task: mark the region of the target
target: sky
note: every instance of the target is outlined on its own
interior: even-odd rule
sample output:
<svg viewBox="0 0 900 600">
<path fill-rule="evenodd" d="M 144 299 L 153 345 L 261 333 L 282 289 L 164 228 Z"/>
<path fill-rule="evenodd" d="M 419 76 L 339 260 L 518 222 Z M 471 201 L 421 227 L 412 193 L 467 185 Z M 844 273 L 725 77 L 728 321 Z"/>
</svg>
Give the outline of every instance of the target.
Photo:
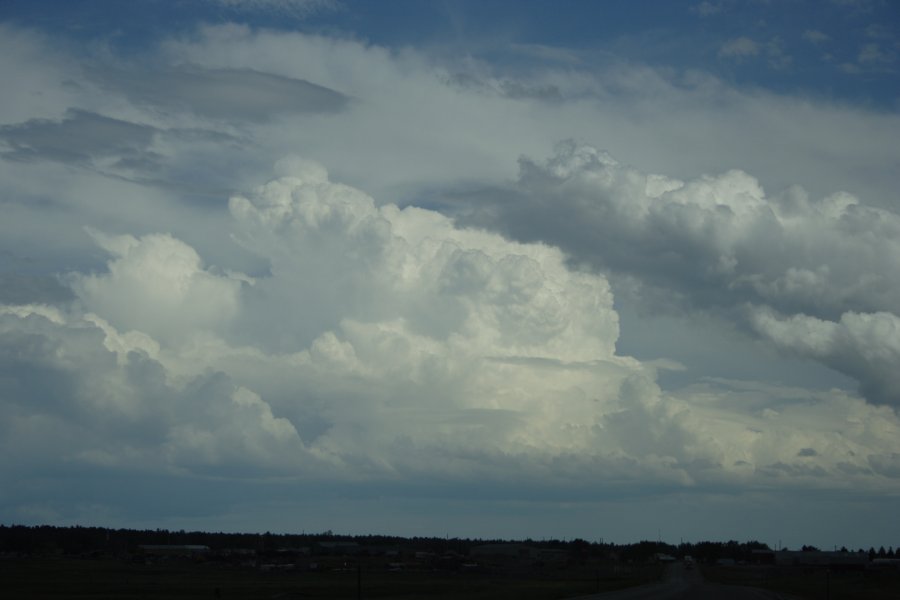
<svg viewBox="0 0 900 600">
<path fill-rule="evenodd" d="M 574 538 L 621 543 L 640 541 L 760 540 L 774 546 L 900 546 L 900 166 L 900 6 L 887 0 L 527 1 L 148 0 L 4 1 L 0 5 L 0 395 L 0 522 L 225 531 L 318 532 L 523 539 Z"/>
</svg>

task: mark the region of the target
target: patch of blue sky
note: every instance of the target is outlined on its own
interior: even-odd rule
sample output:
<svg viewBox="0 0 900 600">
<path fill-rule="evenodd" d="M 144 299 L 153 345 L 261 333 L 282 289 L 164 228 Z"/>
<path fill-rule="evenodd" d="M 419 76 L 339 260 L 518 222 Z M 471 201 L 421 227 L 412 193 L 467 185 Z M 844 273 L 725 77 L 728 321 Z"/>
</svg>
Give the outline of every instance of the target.
<svg viewBox="0 0 900 600">
<path fill-rule="evenodd" d="M 436 56 L 483 58 L 497 68 L 528 68 L 540 62 L 536 49 L 563 50 L 578 58 L 577 68 L 588 69 L 596 63 L 614 61 L 640 64 L 682 72 L 693 70 L 709 73 L 731 85 L 895 110 L 900 96 L 900 4 L 892 2 L 799 0 L 788 2 L 731 1 L 677 2 L 661 0 L 596 2 L 529 0 L 458 0 L 443 2 L 421 2 L 413 0 L 317 2 L 241 0 L 138 0 L 125 4 L 108 0 L 42 1 L 9 0 L 0 7 L 0 18 L 62 36 L 103 41 L 121 51 L 139 51 L 170 35 L 189 34 L 200 23 L 219 24 L 233 21 L 251 26 L 355 37 L 382 46 L 431 48 Z M 544 60 L 555 56 L 545 51 Z"/>
</svg>

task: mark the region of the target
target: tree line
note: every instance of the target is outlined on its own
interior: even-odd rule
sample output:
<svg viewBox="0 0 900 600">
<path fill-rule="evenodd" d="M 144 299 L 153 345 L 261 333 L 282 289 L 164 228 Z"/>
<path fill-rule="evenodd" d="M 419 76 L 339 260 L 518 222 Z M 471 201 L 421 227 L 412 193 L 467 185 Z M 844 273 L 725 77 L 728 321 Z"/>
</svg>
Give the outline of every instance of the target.
<svg viewBox="0 0 900 600">
<path fill-rule="evenodd" d="M 325 542 L 352 542 L 358 544 L 362 552 L 367 548 L 390 546 L 413 552 L 450 553 L 467 556 L 474 547 L 489 544 L 517 543 L 534 547 L 567 551 L 571 560 L 578 562 L 596 559 L 638 563 L 651 561 L 664 554 L 678 559 L 687 556 L 702 562 L 714 562 L 721 559 L 751 562 L 754 551 L 771 549 L 767 544 L 757 541 L 712 541 L 686 542 L 675 545 L 660 541 L 643 541 L 625 544 L 590 542 L 583 539 L 517 540 L 437 537 L 407 537 L 380 535 L 342 535 L 327 531 L 319 533 L 239 533 L 152 529 L 122 529 L 76 526 L 65 527 L 49 526 L 0 525 L 0 554 L 45 555 L 51 554 L 80 555 L 95 553 L 115 555 L 133 553 L 142 545 L 204 545 L 213 550 L 244 548 L 260 552 L 275 551 L 285 548 L 314 547 Z M 867 553 L 870 558 L 900 558 L 900 550 L 882 548 L 859 549 L 855 552 Z M 805 544 L 800 550 L 814 552 L 820 549 Z M 841 551 L 850 552 L 845 546 Z"/>
</svg>

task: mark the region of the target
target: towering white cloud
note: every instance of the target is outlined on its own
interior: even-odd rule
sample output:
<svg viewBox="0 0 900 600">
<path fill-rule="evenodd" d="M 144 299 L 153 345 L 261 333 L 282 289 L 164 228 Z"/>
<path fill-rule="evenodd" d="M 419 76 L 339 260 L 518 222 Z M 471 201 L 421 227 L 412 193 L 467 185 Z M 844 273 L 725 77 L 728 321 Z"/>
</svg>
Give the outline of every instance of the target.
<svg viewBox="0 0 900 600">
<path fill-rule="evenodd" d="M 269 273 L 253 278 L 216 275 L 190 246 L 168 235 L 92 235 L 112 257 L 105 272 L 69 277 L 77 299 L 68 310 L 39 306 L 6 306 L 0 313 L 7 391 L 2 409 L 12 417 L 10 445 L 41 429 L 66 441 L 29 459 L 193 475 L 356 481 L 405 481 L 412 477 L 476 484 L 485 480 L 588 491 L 609 481 L 652 482 L 668 488 L 751 486 L 788 478 L 799 487 L 843 488 L 850 484 L 894 489 L 897 416 L 843 393 L 754 387 L 716 380 L 674 393 L 659 388 L 653 368 L 615 353 L 619 324 L 606 278 L 571 268 L 559 250 L 543 244 L 511 242 L 494 233 L 458 227 L 447 217 L 426 209 L 380 206 L 358 189 L 331 182 L 323 166 L 291 157 L 278 163 L 280 177 L 230 202 L 237 240 L 270 263 Z M 650 190 L 644 203 L 627 202 L 619 227 L 625 232 L 654 216 L 653 199 L 671 196 L 670 209 L 714 212 L 721 197 L 733 199 L 728 214 L 754 220 L 765 201 L 753 179 L 739 174 L 687 185 L 661 178 L 627 178 L 637 189 Z M 592 169 L 615 162 L 587 148 L 548 165 L 542 175 L 594 184 L 616 180 Z M 778 334 L 776 321 L 759 321 L 783 347 L 799 348 L 793 324 Z M 837 352 L 833 334 L 804 338 L 820 353 Z"/>
<path fill-rule="evenodd" d="M 179 340 L 196 331 L 207 331 L 225 326 L 238 312 L 240 281 L 212 274 L 203 268 L 202 261 L 194 249 L 166 234 L 149 235 L 139 239 L 129 235 L 111 236 L 93 231 L 92 236 L 100 246 L 114 257 L 108 264 L 108 273 L 73 276 L 72 287 L 88 310 L 98 313 L 119 329 L 140 331 L 160 340 L 171 342 Z"/>
<path fill-rule="evenodd" d="M 900 392 L 890 366 L 896 350 L 895 311 L 900 302 L 900 219 L 895 212 L 868 206 L 847 193 L 836 193 L 821 199 L 812 199 L 798 186 L 769 198 L 754 177 L 737 170 L 686 182 L 643 172 L 624 165 L 591 147 L 567 142 L 543 165 L 523 158 L 519 182 L 508 192 L 477 196 L 466 210 L 471 222 L 501 228 L 520 238 L 558 244 L 577 259 L 589 261 L 599 269 L 636 281 L 641 288 L 637 295 L 649 306 L 669 310 L 680 303 L 682 310 L 715 310 L 743 320 L 748 304 L 798 317 L 777 329 L 772 318 L 750 318 L 756 327 L 784 347 L 823 361 L 829 366 L 858 379 L 871 401 L 897 404 Z M 777 333 L 787 329 L 815 334 L 818 329 L 847 332 L 844 342 L 829 341 L 824 348 L 814 342 L 828 332 L 800 342 L 799 335 Z M 841 318 L 841 326 L 828 322 Z M 865 343 L 874 346 L 862 352 Z"/>
<path fill-rule="evenodd" d="M 271 303 L 264 315 L 286 309 L 291 312 L 274 321 L 280 329 L 285 321 L 301 321 L 299 331 L 336 325 L 346 318 L 365 322 L 402 320 L 406 329 L 442 342 L 465 340 L 473 354 L 500 357 L 534 357 L 565 361 L 588 361 L 609 358 L 613 353 L 619 326 L 605 278 L 568 269 L 558 249 L 542 245 L 511 243 L 492 233 L 456 228 L 450 219 L 430 211 L 387 205 L 377 209 L 370 197 L 348 186 L 330 183 L 321 166 L 297 161 L 282 161 L 279 165 L 285 176 L 266 185 L 250 198 L 238 196 L 231 199 L 231 210 L 241 225 L 245 247 L 271 259 L 272 278 L 256 282 L 261 302 Z"/>
</svg>

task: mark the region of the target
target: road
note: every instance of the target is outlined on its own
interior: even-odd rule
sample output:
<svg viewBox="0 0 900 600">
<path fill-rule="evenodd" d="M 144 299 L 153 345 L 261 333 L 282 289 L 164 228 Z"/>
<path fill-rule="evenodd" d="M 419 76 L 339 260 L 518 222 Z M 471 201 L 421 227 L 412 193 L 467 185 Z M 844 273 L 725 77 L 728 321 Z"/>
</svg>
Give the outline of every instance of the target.
<svg viewBox="0 0 900 600">
<path fill-rule="evenodd" d="M 792 600 L 792 596 L 757 588 L 716 584 L 704 581 L 698 569 L 686 569 L 682 563 L 673 563 L 669 567 L 661 583 L 641 586 L 605 593 L 582 596 L 572 600 L 716 600 L 720 599 L 735 600 Z"/>
</svg>

